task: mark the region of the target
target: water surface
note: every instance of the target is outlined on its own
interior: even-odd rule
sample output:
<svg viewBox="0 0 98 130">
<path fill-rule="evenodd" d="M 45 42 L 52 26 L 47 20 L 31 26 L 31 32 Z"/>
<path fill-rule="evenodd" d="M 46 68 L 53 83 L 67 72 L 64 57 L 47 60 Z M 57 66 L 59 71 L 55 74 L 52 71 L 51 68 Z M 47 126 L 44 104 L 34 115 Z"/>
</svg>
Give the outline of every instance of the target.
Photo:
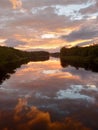
<svg viewBox="0 0 98 130">
<path fill-rule="evenodd" d="M 77 69 L 73 67 L 70 66 L 70 65 L 65 68 L 62 67 L 59 59 L 54 58 L 50 58 L 50 60 L 41 62 L 30 62 L 27 64 L 21 66 L 20 68 L 16 69 L 16 72 L 10 75 L 10 78 L 5 80 L 0 86 L 0 130 L 37 130 L 41 129 L 46 130 L 75 130 L 76 128 L 80 130 L 98 130 L 98 101 L 98 73 L 93 72 L 91 71 L 87 71 L 82 68 Z"/>
</svg>

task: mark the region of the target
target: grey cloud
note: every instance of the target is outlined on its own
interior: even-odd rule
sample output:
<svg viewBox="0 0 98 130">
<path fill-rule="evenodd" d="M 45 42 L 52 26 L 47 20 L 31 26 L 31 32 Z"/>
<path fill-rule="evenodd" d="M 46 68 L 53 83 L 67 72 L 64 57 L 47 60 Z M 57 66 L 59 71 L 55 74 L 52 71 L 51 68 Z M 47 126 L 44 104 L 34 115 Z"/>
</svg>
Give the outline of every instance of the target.
<svg viewBox="0 0 98 130">
<path fill-rule="evenodd" d="M 19 45 L 25 45 L 26 43 L 27 42 L 23 42 L 15 39 L 7 39 L 5 42 L 6 45 L 10 47 L 15 47 Z"/>
<path fill-rule="evenodd" d="M 90 44 L 94 45 L 92 44 L 98 44 L 98 40 L 90 40 L 90 41 L 78 43 L 78 47 L 79 46 L 92 45 Z"/>
<path fill-rule="evenodd" d="M 12 27 L 17 26 L 22 26 L 34 28 L 38 29 L 42 28 L 43 29 L 47 29 L 45 30 L 50 29 L 48 30 L 52 29 L 53 31 L 53 29 L 65 27 L 66 22 L 69 23 L 69 18 L 67 17 L 59 16 L 52 11 L 54 9 L 50 7 L 48 8 L 43 11 L 42 11 L 36 15 L 32 15 L 31 13 L 24 15 L 23 14 L 21 18 L 21 15 L 17 15 L 14 20 L 10 21 L 9 26 L 14 26 Z"/>
<path fill-rule="evenodd" d="M 23 8 L 32 9 L 30 8 L 37 7 L 45 6 L 58 5 L 63 5 L 78 4 L 86 3 L 90 0 L 21 0 L 23 1 L 17 0 L 0 0 L 0 8 L 4 9 L 9 8 L 9 9 L 12 8 L 12 4 L 11 1 L 16 1 L 18 1 L 18 5 L 20 3 L 22 3 Z M 16 2 L 16 6 L 17 6 L 17 2 Z"/>
<path fill-rule="evenodd" d="M 46 6 L 57 5 L 64 5 L 77 4 L 87 3 L 89 0 L 51 0 L 45 1 L 47 0 L 43 0 L 39 1 L 41 0 L 35 0 L 37 1 L 33 0 L 32 0 L 29 2 L 28 0 L 24 0 L 22 1 L 26 4 L 23 6 L 28 7 L 37 7 L 44 6 L 48 5 Z"/>
<path fill-rule="evenodd" d="M 11 8 L 11 4 L 10 4 L 9 0 L 0 0 L 0 8 L 6 9 L 7 8 Z"/>
<path fill-rule="evenodd" d="M 86 8 L 81 9 L 79 12 L 84 15 L 89 14 L 93 14 L 98 12 L 98 1 L 96 1 L 95 4 L 93 4 L 90 6 Z"/>
<path fill-rule="evenodd" d="M 95 41 L 92 40 L 91 41 L 78 43 L 78 46 L 90 45 L 91 44 Z"/>
<path fill-rule="evenodd" d="M 22 11 L 20 9 L 16 9 L 14 10 L 13 11 L 11 2 L 8 0 L 0 0 L 0 38 L 10 39 L 11 37 L 16 38 L 15 35 L 17 34 L 20 36 L 27 38 L 31 38 L 35 40 L 31 43 L 34 44 L 38 44 L 37 41 L 39 42 L 39 45 L 43 44 L 47 41 L 41 41 L 40 35 L 51 32 L 56 32 L 60 34 L 60 36 L 66 33 L 67 29 L 73 29 L 75 30 L 77 27 L 80 28 L 78 31 L 74 31 L 71 33 L 67 36 L 62 36 L 62 38 L 67 40 L 68 41 L 74 41 L 78 39 L 82 39 L 91 38 L 93 39 L 93 37 L 98 36 L 97 27 L 98 23 L 96 18 L 96 21 L 89 22 L 92 20 L 90 20 L 87 22 L 85 18 L 84 19 L 76 20 L 71 19 L 71 17 L 74 17 L 72 13 L 71 15 L 73 16 L 60 15 L 59 17 L 59 15 L 55 13 L 55 9 L 56 5 L 61 5 L 61 9 L 64 5 L 65 9 L 67 5 L 78 5 L 79 3 L 79 6 L 83 4 L 86 4 L 90 1 L 88 0 L 22 0 L 22 8 L 27 11 L 20 12 Z M 86 25 L 88 25 L 89 24 L 90 27 L 92 25 L 92 29 L 82 29 L 81 27 L 81 26 Z M 6 45 L 15 46 L 23 44 L 17 41 L 17 43 L 12 44 L 7 42 Z M 31 12 L 35 9 L 36 9 L 36 13 L 35 14 Z M 94 26 L 96 26 L 96 31 L 93 27 Z M 82 10 L 79 11 L 83 14 Z M 76 15 L 77 12 L 74 11 Z M 65 29 L 65 33 L 64 31 Z"/>
<path fill-rule="evenodd" d="M 4 24 L 5 24 L 4 30 L 5 28 L 10 28 L 9 34 L 11 31 L 13 32 L 17 32 L 16 26 L 21 27 L 25 26 L 25 28 L 32 27 L 30 28 L 35 28 L 39 30 L 40 28 L 44 29 L 43 28 L 47 30 L 47 29 L 52 30 L 50 29 L 55 30 L 57 28 L 63 28 L 70 27 L 77 24 L 80 24 L 78 23 L 82 21 L 77 22 L 77 21 L 74 22 L 70 20 L 70 17 L 63 16 L 59 16 L 56 14 L 55 13 L 55 9 L 52 7 L 50 6 L 55 5 L 59 5 L 57 4 L 61 5 L 76 4 L 80 4 L 84 2 L 84 3 L 88 1 L 88 0 L 84 1 L 86 0 L 78 0 L 80 1 L 76 0 L 50 0 L 48 1 L 44 0 L 40 1 L 38 0 L 34 1 L 36 0 L 31 0 L 30 2 L 27 0 L 22 0 L 23 4 L 23 8 L 33 9 L 33 7 L 39 7 L 39 8 L 43 6 L 47 6 L 48 7 L 43 10 L 39 11 L 38 14 L 34 15 L 30 12 L 26 13 L 23 14 L 18 12 L 19 11 L 13 12 L 9 7 L 9 10 L 5 11 L 7 10 L 3 10 L 5 9 L 1 10 L 1 12 L 4 11 L 3 14 L 4 17 L 8 18 L 8 20 L 5 20 L 3 23 Z M 8 0 L 7 2 L 8 6 L 12 5 L 11 4 Z M 1 4 L 4 4 L 3 0 L 1 0 Z M 11 29 L 13 28 L 13 31 Z M 13 21 L 12 19 L 13 17 Z M 0 23 L 2 24 L 2 22 Z M 19 31 L 20 33 L 20 30 Z"/>
<path fill-rule="evenodd" d="M 65 39 L 70 42 L 78 40 L 84 40 L 91 39 L 98 36 L 98 29 L 90 28 L 91 27 L 87 28 L 89 27 L 84 27 L 82 28 L 81 28 L 78 30 L 72 32 L 68 35 L 64 36 L 61 37 L 64 39 Z"/>
</svg>

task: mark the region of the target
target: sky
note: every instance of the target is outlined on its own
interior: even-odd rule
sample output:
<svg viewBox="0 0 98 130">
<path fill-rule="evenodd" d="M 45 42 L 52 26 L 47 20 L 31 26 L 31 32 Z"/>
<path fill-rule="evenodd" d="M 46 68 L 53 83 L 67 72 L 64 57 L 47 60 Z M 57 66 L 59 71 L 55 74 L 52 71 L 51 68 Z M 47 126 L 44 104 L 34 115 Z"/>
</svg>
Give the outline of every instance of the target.
<svg viewBox="0 0 98 130">
<path fill-rule="evenodd" d="M 0 45 L 3 46 L 8 46 L 13 47 L 17 49 L 29 51 L 38 50 L 46 50 L 52 52 L 59 51 L 61 47 L 65 46 L 66 47 L 70 47 L 78 45 L 81 46 L 85 46 L 93 43 L 97 43 L 98 41 L 98 0 L 0 0 Z"/>
</svg>

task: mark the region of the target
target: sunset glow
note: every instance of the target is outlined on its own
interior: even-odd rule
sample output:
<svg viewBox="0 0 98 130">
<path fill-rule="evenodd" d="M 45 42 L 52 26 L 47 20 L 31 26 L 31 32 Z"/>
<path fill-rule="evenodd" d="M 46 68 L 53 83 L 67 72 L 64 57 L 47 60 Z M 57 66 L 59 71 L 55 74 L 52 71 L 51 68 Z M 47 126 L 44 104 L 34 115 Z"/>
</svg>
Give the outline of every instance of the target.
<svg viewBox="0 0 98 130">
<path fill-rule="evenodd" d="M 98 4 L 97 0 L 83 0 L 79 1 L 77 0 L 69 1 L 65 0 L 65 1 L 61 0 L 60 2 L 55 0 L 54 1 L 48 0 L 46 3 L 44 0 L 40 1 L 28 0 L 6 0 L 6 2 L 3 1 L 5 0 L 1 0 L 0 5 L 1 9 L 0 30 L 1 28 L 0 37 L 0 45 L 10 46 L 21 50 L 25 50 L 29 51 L 36 50 L 42 50 L 55 51 L 59 51 L 62 46 L 69 47 L 78 45 L 83 46 L 91 44 L 94 42 L 98 42 L 95 40 L 98 39 Z M 2 40 L 2 39 L 6 39 L 7 40 Z"/>
<path fill-rule="evenodd" d="M 98 130 L 98 0 L 0 0 L 0 130 Z"/>
</svg>

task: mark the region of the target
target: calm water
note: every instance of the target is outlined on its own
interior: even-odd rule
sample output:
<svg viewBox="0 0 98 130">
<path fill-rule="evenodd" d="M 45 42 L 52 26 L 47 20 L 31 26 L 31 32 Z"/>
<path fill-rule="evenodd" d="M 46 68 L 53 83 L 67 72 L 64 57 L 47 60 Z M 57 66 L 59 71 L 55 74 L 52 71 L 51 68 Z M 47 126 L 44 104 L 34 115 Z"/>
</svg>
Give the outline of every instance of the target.
<svg viewBox="0 0 98 130">
<path fill-rule="evenodd" d="M 0 130 L 98 130 L 98 73 L 95 73 L 91 71 L 87 71 L 82 68 L 81 68 L 77 70 L 73 67 L 69 66 L 65 68 L 63 68 L 60 64 L 60 63 L 59 59 L 51 58 L 49 59 L 51 60 L 40 62 L 30 62 L 26 65 L 22 65 L 21 68 L 16 69 L 16 72 L 13 74 L 11 74 L 11 77 L 3 82 L 0 86 Z"/>
</svg>

